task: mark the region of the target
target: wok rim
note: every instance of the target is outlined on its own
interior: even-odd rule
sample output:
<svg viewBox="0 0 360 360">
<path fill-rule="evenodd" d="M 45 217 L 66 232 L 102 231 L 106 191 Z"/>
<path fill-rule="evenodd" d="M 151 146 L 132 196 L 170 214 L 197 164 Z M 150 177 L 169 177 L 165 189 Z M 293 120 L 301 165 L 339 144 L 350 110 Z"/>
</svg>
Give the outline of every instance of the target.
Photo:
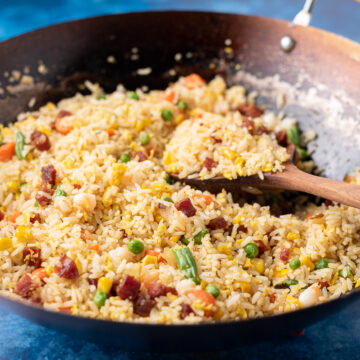
<svg viewBox="0 0 360 360">
<path fill-rule="evenodd" d="M 22 307 L 35 310 L 58 317 L 64 317 L 68 319 L 81 320 L 87 322 L 102 324 L 113 324 L 113 326 L 129 326 L 133 328 L 145 327 L 150 328 L 156 327 L 166 329 L 183 327 L 190 328 L 218 327 L 228 326 L 248 323 L 266 321 L 283 318 L 324 308 L 332 304 L 350 299 L 360 294 L 360 288 L 355 288 L 350 291 L 341 295 L 337 298 L 318 304 L 290 311 L 257 317 L 253 317 L 245 319 L 239 319 L 209 322 L 168 324 L 146 323 L 125 321 L 109 320 L 69 314 L 35 305 L 32 304 L 28 301 L 14 298 L 10 295 L 0 294 L 0 302 L 6 302 L 16 304 Z M 101 19 L 122 17 L 127 16 L 151 16 L 171 14 L 192 15 L 208 15 L 254 19 L 256 21 L 266 21 L 278 24 L 285 27 L 291 25 L 290 21 L 271 17 L 245 14 L 213 11 L 189 10 L 150 10 L 148 11 L 137 11 L 100 15 L 68 20 L 49 25 L 25 32 L 0 41 L 0 48 L 4 44 L 42 32 L 52 30 L 68 24 L 79 24 Z M 342 47 L 338 50 L 349 57 L 348 45 L 360 54 L 360 43 L 333 32 L 310 26 L 305 27 L 301 26 L 297 26 L 298 30 L 305 32 L 313 32 L 348 46 Z M 14 313 L 23 317 L 27 318 L 16 311 L 10 310 Z M 4 309 L 10 307 L 6 306 L 0 306 Z M 360 57 L 356 61 L 360 64 Z M 41 321 L 29 320 L 39 323 Z M 332 314 L 336 314 L 335 310 Z M 287 35 L 285 30 L 284 35 Z"/>
</svg>

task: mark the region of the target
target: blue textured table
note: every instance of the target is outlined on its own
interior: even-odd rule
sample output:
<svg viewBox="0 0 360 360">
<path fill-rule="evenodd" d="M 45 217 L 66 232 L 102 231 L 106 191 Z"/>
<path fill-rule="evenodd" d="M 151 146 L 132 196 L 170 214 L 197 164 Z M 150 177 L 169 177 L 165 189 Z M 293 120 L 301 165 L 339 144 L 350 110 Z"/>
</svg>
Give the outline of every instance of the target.
<svg viewBox="0 0 360 360">
<path fill-rule="evenodd" d="M 105 347 L 78 340 L 34 324 L 17 316 L 0 309 L 1 326 L 0 331 L 0 359 L 117 359 L 198 359 L 237 359 L 241 358 L 252 359 L 318 359 L 360 359 L 360 301 L 352 306 L 325 320 L 307 329 L 303 336 L 291 337 L 275 343 L 266 343 L 250 346 L 244 346 L 237 350 L 208 354 L 168 355 L 124 353 L 115 348 Z M 303 0 L 254 0 L 250 1 L 240 0 L 177 0 L 173 1 L 157 0 L 140 1 L 92 0 L 67 0 L 59 1 L 37 0 L 16 0 L 11 2 L 0 0 L 0 41 L 33 29 L 59 22 L 91 16 L 122 12 L 164 9 L 189 9 L 254 14 L 291 20 L 302 5 Z M 337 33 L 360 42 L 360 4 L 352 0 L 319 0 L 314 11 L 312 25 Z"/>
</svg>

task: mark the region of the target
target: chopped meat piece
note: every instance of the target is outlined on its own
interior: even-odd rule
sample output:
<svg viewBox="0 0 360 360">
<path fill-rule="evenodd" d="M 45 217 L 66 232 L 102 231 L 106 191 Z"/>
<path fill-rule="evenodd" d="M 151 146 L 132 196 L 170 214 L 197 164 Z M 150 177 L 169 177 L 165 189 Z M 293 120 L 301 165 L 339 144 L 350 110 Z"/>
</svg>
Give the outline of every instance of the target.
<svg viewBox="0 0 360 360">
<path fill-rule="evenodd" d="M 31 296 L 33 292 L 33 291 L 40 285 L 33 281 L 33 280 L 29 273 L 25 273 L 19 280 L 15 286 L 14 291 L 17 294 L 25 298 L 27 298 Z"/>
<path fill-rule="evenodd" d="M 330 200 L 325 200 L 325 205 L 328 206 L 334 206 L 334 202 Z"/>
<path fill-rule="evenodd" d="M 276 294 L 275 292 L 273 293 L 268 294 L 268 295 L 270 302 L 270 303 L 274 303 L 276 300 Z"/>
<path fill-rule="evenodd" d="M 182 319 L 186 318 L 188 316 L 192 313 L 194 313 L 193 309 L 192 308 L 189 304 L 183 303 L 181 303 L 180 306 L 181 306 L 180 317 Z"/>
<path fill-rule="evenodd" d="M 291 249 L 287 248 L 283 247 L 281 250 L 280 257 L 281 260 L 285 262 L 288 261 L 290 250 Z"/>
<path fill-rule="evenodd" d="M 320 288 L 321 289 L 325 287 L 328 287 L 329 286 L 328 282 L 324 281 L 319 281 L 318 284 Z"/>
<path fill-rule="evenodd" d="M 0 221 L 2 221 L 3 220 L 5 216 L 3 212 L 0 211 Z"/>
<path fill-rule="evenodd" d="M 51 164 L 41 168 L 43 182 L 45 182 L 53 186 L 55 185 L 56 179 L 56 171 L 53 165 L 52 166 Z"/>
<path fill-rule="evenodd" d="M 144 296 L 140 295 L 135 300 L 133 304 L 134 313 L 139 315 L 143 317 L 146 317 L 150 315 L 151 310 L 155 304 L 155 301 L 148 298 Z"/>
<path fill-rule="evenodd" d="M 60 111 L 57 116 L 57 120 L 58 119 L 68 116 L 71 116 L 72 114 L 71 112 L 64 110 L 60 110 Z"/>
<path fill-rule="evenodd" d="M 34 266 L 35 268 L 39 268 L 41 265 L 42 260 L 41 257 L 41 249 L 38 248 L 34 246 L 29 246 L 31 247 L 25 247 L 23 250 L 23 259 L 26 264 L 30 266 Z"/>
<path fill-rule="evenodd" d="M 287 139 L 287 135 L 286 131 L 280 131 L 276 133 L 276 139 L 279 145 L 285 147 L 286 147 L 288 143 Z"/>
<path fill-rule="evenodd" d="M 259 253 L 260 255 L 265 252 L 267 248 L 266 247 L 264 243 L 262 242 L 264 241 L 258 240 L 253 241 L 258 245 Z"/>
<path fill-rule="evenodd" d="M 55 271 L 58 275 L 59 276 L 68 279 L 75 279 L 79 277 L 79 272 L 77 267 L 74 261 L 70 258 L 66 256 L 62 256 L 60 259 L 60 263 L 59 264 L 55 266 Z"/>
<path fill-rule="evenodd" d="M 207 157 L 204 162 L 203 164 L 203 168 L 204 167 L 209 171 L 210 171 L 217 166 L 217 162 L 216 162 L 212 159 L 208 157 Z"/>
<path fill-rule="evenodd" d="M 236 108 L 237 112 L 238 110 L 242 115 L 247 116 L 254 118 L 261 116 L 264 112 L 265 111 L 253 104 L 249 104 L 243 103 L 245 104 L 241 104 Z"/>
<path fill-rule="evenodd" d="M 81 187 L 81 185 L 79 184 L 73 184 L 73 187 L 76 189 L 80 189 Z"/>
<path fill-rule="evenodd" d="M 175 206 L 177 210 L 183 212 L 187 217 L 191 217 L 195 215 L 196 214 L 196 210 L 192 204 L 191 200 L 188 198 L 186 198 L 176 203 Z"/>
<path fill-rule="evenodd" d="M 269 134 L 270 132 L 264 125 L 260 125 L 256 130 L 256 132 L 258 135 L 265 134 Z"/>
<path fill-rule="evenodd" d="M 89 278 L 87 279 L 89 284 L 90 285 L 94 285 L 96 288 L 98 283 L 98 278 Z"/>
<path fill-rule="evenodd" d="M 209 221 L 209 222 L 206 226 L 208 229 L 213 230 L 220 229 L 224 229 L 226 228 L 228 224 L 227 223 L 223 217 L 217 217 L 213 219 Z"/>
<path fill-rule="evenodd" d="M 32 213 L 30 216 L 30 221 L 33 225 L 36 222 L 41 223 L 41 219 L 40 214 L 36 213 Z"/>
<path fill-rule="evenodd" d="M 242 127 L 247 128 L 249 134 L 254 135 L 255 133 L 255 125 L 254 121 L 253 121 L 246 117 L 245 116 L 242 120 Z"/>
<path fill-rule="evenodd" d="M 142 162 L 148 159 L 147 155 L 144 152 L 138 151 L 134 153 L 135 157 L 137 157 L 139 162 Z"/>
<path fill-rule="evenodd" d="M 218 138 L 213 135 L 210 135 L 210 137 L 214 142 L 215 143 L 221 143 L 222 141 L 222 140 Z"/>
<path fill-rule="evenodd" d="M 37 193 L 35 197 L 35 198 L 38 202 L 40 205 L 41 206 L 43 207 L 47 205 L 51 202 L 51 198 L 48 197 L 39 193 Z"/>
<path fill-rule="evenodd" d="M 51 146 L 50 141 L 48 137 L 45 133 L 35 130 L 31 135 L 31 140 L 35 147 L 40 151 L 45 151 L 49 150 Z"/>
<path fill-rule="evenodd" d="M 123 300 L 126 299 L 134 300 L 137 296 L 141 285 L 140 281 L 136 280 L 134 277 L 127 275 L 120 285 L 118 285 L 116 291 L 118 296 L 120 296 Z"/>
<path fill-rule="evenodd" d="M 166 286 L 160 283 L 156 282 L 151 282 L 148 287 L 148 295 L 149 295 L 151 299 L 153 299 L 160 296 L 166 296 L 167 293 L 171 293 L 172 294 L 177 295 L 177 292 L 175 288 Z"/>
</svg>

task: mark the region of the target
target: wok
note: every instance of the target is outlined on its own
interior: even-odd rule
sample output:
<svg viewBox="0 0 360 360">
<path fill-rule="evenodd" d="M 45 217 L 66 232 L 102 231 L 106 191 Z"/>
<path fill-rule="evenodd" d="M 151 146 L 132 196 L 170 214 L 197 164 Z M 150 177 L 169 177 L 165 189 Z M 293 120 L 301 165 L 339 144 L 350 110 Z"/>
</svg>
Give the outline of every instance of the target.
<svg viewBox="0 0 360 360">
<path fill-rule="evenodd" d="M 221 73 L 230 84 L 242 82 L 250 89 L 259 91 L 259 102 L 275 103 L 274 91 L 280 90 L 289 97 L 284 110 L 288 115 L 297 117 L 303 130 L 311 126 L 319 135 L 311 145 L 314 160 L 324 170 L 323 175 L 339 180 L 359 164 L 360 152 L 360 90 L 360 45 L 330 33 L 308 27 L 289 27 L 288 22 L 260 17 L 202 12 L 148 12 L 98 17 L 55 25 L 16 37 L 0 44 L 0 122 L 5 123 L 14 121 L 18 113 L 39 107 L 49 101 L 56 101 L 83 89 L 82 85 L 85 79 L 99 82 L 107 92 L 113 91 L 119 82 L 131 89 L 144 85 L 150 88 L 163 88 L 180 75 L 197 72 L 207 79 Z M 141 351 L 209 351 L 229 348 L 282 336 L 302 329 L 328 316 L 359 298 L 360 291 L 355 290 L 337 299 L 297 311 L 255 319 L 193 325 L 158 325 L 115 322 L 79 317 L 50 311 L 0 296 L 0 305 L 38 323 L 91 341 L 116 344 L 124 350 Z M 280 38 L 288 33 L 297 41 L 293 52 L 285 53 L 279 47 Z M 33 80 L 19 81 L 13 70 L 28 74 Z M 151 67 L 151 74 L 142 75 L 136 70 Z M 225 39 L 232 39 L 231 49 L 226 48 Z"/>
</svg>

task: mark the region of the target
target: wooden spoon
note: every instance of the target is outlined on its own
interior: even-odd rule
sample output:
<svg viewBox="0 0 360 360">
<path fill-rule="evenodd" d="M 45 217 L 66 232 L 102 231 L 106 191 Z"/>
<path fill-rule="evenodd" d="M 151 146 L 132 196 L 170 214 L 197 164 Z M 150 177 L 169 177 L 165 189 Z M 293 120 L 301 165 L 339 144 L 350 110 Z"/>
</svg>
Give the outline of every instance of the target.
<svg viewBox="0 0 360 360">
<path fill-rule="evenodd" d="M 223 177 L 216 177 L 204 180 L 197 178 L 180 178 L 175 174 L 169 174 L 175 179 L 189 185 L 202 190 L 207 190 L 213 193 L 217 193 L 223 189 L 236 193 L 254 188 L 259 189 L 276 189 L 295 190 L 315 195 L 330 200 L 353 207 L 360 208 L 360 186 L 346 183 L 325 178 L 309 174 L 298 169 L 293 162 L 294 146 L 288 149 L 292 159 L 285 163 L 283 172 L 272 173 L 264 173 L 264 178 L 262 181 L 258 175 L 254 175 L 245 177 L 239 177 L 233 180 L 229 180 Z"/>
</svg>

